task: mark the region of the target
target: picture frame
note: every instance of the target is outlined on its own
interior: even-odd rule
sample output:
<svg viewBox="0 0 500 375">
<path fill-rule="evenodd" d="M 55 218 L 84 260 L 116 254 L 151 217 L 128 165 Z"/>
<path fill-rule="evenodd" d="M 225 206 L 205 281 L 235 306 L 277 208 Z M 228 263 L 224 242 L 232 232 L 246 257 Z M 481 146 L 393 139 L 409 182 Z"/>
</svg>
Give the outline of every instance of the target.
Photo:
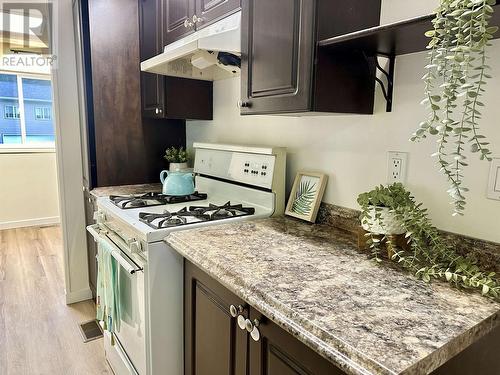
<svg viewBox="0 0 500 375">
<path fill-rule="evenodd" d="M 316 220 L 318 212 L 325 190 L 328 178 L 327 174 L 305 171 L 299 171 L 296 175 L 285 211 L 285 215 L 293 217 L 314 223 Z"/>
</svg>

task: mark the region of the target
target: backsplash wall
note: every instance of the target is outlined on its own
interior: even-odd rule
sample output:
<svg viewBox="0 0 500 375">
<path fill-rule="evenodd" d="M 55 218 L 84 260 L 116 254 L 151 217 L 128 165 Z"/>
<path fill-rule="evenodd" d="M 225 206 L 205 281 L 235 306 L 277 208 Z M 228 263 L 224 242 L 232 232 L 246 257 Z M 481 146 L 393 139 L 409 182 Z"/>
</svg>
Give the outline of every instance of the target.
<svg viewBox="0 0 500 375">
<path fill-rule="evenodd" d="M 197 141 L 272 145 L 288 147 L 287 170 L 287 192 L 289 192 L 296 172 L 300 169 L 316 170 L 330 175 L 324 198 L 325 202 L 350 208 L 358 208 L 356 200 L 358 194 L 387 181 L 387 151 L 400 151 L 409 152 L 407 186 L 430 210 L 430 215 L 436 225 L 442 229 L 500 243 L 500 201 L 487 200 L 486 195 L 490 164 L 470 158 L 470 165 L 466 171 L 466 184 L 470 189 L 465 217 L 453 218 L 447 194 L 447 183 L 430 156 L 434 152 L 435 142 L 431 138 L 417 145 L 408 141 L 411 134 L 426 115 L 425 108 L 419 105 L 423 95 L 423 86 L 421 78 L 427 57 L 426 52 L 398 57 L 396 67 L 393 113 L 386 113 L 382 95 L 377 87 L 376 113 L 370 116 L 346 115 L 290 117 L 280 116 L 240 116 L 236 103 L 240 96 L 240 78 L 214 82 L 214 121 L 192 121 L 187 123 L 187 140 L 189 145 Z M 484 100 L 487 105 L 482 122 L 483 132 L 491 139 L 494 156 L 500 157 L 500 108 L 498 104 L 500 100 L 500 41 L 496 40 L 490 50 L 491 62 L 495 78 L 489 83 L 488 93 Z M 391 8 L 398 9 L 397 3 L 409 3 L 401 0 L 385 0 L 383 8 L 382 22 L 391 22 L 412 16 L 406 13 L 400 16 L 388 13 Z M 427 0 L 425 5 L 432 10 L 436 2 Z M 423 14 L 425 9 L 420 3 L 416 14 Z M 332 90 L 341 89 L 332 86 Z"/>
</svg>

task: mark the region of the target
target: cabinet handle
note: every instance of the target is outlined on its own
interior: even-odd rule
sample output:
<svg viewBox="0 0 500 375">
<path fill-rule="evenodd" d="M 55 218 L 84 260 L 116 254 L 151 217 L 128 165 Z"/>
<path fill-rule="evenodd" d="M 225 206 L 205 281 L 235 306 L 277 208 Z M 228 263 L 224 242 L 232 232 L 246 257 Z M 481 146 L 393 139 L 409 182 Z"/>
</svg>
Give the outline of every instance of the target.
<svg viewBox="0 0 500 375">
<path fill-rule="evenodd" d="M 197 17 L 197 15 L 193 15 L 192 20 L 193 24 L 195 24 L 203 22 L 203 18 Z"/>
<path fill-rule="evenodd" d="M 246 321 L 244 316 L 243 315 L 239 315 L 237 318 L 237 322 L 239 327 L 241 330 L 245 330 L 246 328 Z"/>
<path fill-rule="evenodd" d="M 260 321 L 256 318 L 253 322 L 249 320 L 251 319 L 246 319 L 245 322 L 245 327 L 248 332 L 249 332 L 252 339 L 257 342 L 260 340 L 260 332 L 258 328 L 260 324 Z"/>
<path fill-rule="evenodd" d="M 230 308 L 229 308 L 231 316 L 235 318 L 239 316 L 244 310 L 243 306 L 239 305 L 238 306 L 232 305 L 230 305 Z"/>
<path fill-rule="evenodd" d="M 184 26 L 185 28 L 189 28 L 193 26 L 194 24 L 188 20 L 186 19 L 184 22 Z"/>
<path fill-rule="evenodd" d="M 237 104 L 238 108 L 250 108 L 251 106 L 251 102 L 247 101 L 243 101 L 239 100 Z"/>
<path fill-rule="evenodd" d="M 256 318 L 253 322 L 249 319 L 246 319 L 245 322 L 245 327 L 250 334 L 254 328 L 259 326 L 260 325 L 260 321 L 257 319 Z"/>
</svg>

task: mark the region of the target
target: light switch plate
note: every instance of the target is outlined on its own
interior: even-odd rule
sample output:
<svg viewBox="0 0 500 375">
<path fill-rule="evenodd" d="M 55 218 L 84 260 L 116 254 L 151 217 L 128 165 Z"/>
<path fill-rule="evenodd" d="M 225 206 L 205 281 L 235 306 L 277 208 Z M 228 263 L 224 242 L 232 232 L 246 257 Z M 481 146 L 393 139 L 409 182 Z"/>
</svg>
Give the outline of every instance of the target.
<svg viewBox="0 0 500 375">
<path fill-rule="evenodd" d="M 492 160 L 491 165 L 489 178 L 488 191 L 487 196 L 489 199 L 500 200 L 500 158 L 496 158 Z"/>
</svg>

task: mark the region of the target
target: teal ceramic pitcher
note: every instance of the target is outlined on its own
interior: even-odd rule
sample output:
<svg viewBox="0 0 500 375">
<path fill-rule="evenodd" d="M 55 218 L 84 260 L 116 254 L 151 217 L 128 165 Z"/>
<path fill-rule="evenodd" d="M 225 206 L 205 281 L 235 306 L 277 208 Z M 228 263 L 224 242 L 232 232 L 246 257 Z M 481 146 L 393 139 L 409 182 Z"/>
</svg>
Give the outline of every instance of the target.
<svg viewBox="0 0 500 375">
<path fill-rule="evenodd" d="M 194 177 L 194 173 L 190 172 L 176 171 L 173 172 L 165 170 L 161 172 L 160 177 L 161 182 L 163 185 L 162 193 L 166 195 L 177 196 L 181 196 L 193 194 L 195 192 Z"/>
</svg>

